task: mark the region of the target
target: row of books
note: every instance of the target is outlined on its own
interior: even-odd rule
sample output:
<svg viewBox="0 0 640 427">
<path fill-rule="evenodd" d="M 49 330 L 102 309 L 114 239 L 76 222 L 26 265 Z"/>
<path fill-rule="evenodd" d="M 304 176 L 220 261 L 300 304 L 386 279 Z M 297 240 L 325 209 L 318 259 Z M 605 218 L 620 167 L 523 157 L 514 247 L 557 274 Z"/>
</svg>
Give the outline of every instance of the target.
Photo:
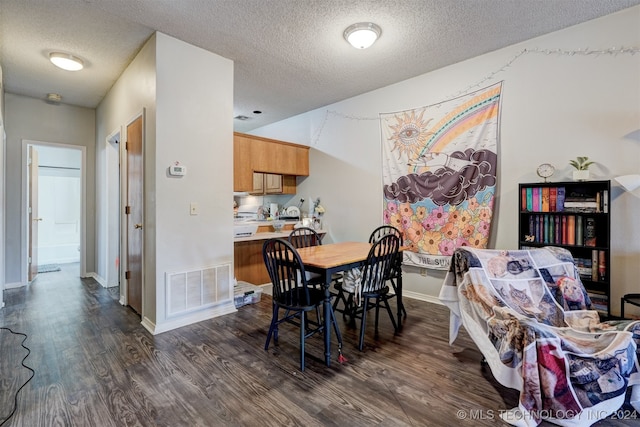
<svg viewBox="0 0 640 427">
<path fill-rule="evenodd" d="M 598 282 L 605 282 L 607 278 L 606 251 L 597 249 L 592 250 L 591 258 L 586 258 L 574 257 L 574 261 L 579 274 L 582 279 Z"/>
<path fill-rule="evenodd" d="M 568 194 L 566 188 L 562 187 L 523 187 L 521 190 L 521 210 L 531 212 L 579 212 L 608 213 L 608 190 L 604 190 L 589 194 L 585 194 L 574 191 Z"/>
<path fill-rule="evenodd" d="M 609 303 L 608 296 L 604 294 L 588 292 L 588 294 L 592 304 L 592 309 L 596 310 L 605 314 L 608 314 L 608 309 Z"/>
<path fill-rule="evenodd" d="M 547 244 L 576 245 L 579 246 L 597 246 L 596 219 L 592 217 L 585 217 L 578 215 L 549 215 L 542 214 L 538 215 L 529 215 L 528 233 L 524 237 L 524 242 L 531 242 Z"/>
<path fill-rule="evenodd" d="M 574 264 L 575 264 L 581 279 L 596 282 L 606 282 L 608 279 L 606 256 L 606 251 L 594 249 L 591 252 L 591 257 L 589 258 L 574 257 Z M 536 247 L 521 245 L 520 249 L 524 250 L 535 249 Z M 601 297 L 607 298 L 606 294 Z"/>
</svg>

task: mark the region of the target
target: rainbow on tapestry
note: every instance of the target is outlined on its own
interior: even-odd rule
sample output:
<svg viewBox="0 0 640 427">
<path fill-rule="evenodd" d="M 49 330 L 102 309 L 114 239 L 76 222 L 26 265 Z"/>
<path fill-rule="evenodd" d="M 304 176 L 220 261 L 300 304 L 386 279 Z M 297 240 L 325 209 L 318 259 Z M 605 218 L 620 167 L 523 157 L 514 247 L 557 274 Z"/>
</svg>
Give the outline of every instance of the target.
<svg viewBox="0 0 640 427">
<path fill-rule="evenodd" d="M 456 248 L 462 246 L 485 248 L 488 241 L 495 197 L 501 90 L 501 83 L 437 104 L 411 110 L 381 114 L 384 205 L 384 222 L 403 230 L 405 244 L 409 249 L 404 252 L 404 264 L 420 267 L 445 270 L 449 268 L 451 255 Z"/>
</svg>

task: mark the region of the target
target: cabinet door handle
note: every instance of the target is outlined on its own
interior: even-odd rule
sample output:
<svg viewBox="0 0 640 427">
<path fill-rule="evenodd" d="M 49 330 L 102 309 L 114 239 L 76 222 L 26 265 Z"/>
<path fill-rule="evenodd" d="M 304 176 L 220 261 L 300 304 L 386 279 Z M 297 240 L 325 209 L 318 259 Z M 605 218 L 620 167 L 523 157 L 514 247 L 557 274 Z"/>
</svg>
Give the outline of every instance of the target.
<svg viewBox="0 0 640 427">
<path fill-rule="evenodd" d="M 135 224 L 134 227 L 136 229 L 142 229 L 143 227 L 141 223 L 137 223 L 139 224 Z"/>
</svg>

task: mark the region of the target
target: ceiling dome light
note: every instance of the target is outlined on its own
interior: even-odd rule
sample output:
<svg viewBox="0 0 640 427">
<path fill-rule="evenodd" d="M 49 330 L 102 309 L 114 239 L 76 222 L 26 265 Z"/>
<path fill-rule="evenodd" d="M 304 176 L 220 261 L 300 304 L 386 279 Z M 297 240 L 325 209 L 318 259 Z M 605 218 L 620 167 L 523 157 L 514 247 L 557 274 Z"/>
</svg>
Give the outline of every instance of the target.
<svg viewBox="0 0 640 427">
<path fill-rule="evenodd" d="M 83 69 L 84 65 L 83 61 L 79 58 L 69 54 L 58 52 L 51 52 L 49 55 L 50 60 L 53 64 L 62 69 L 69 71 L 77 71 Z"/>
<path fill-rule="evenodd" d="M 365 49 L 371 46 L 381 35 L 381 28 L 376 24 L 368 22 L 358 23 L 349 26 L 344 32 L 344 38 L 354 47 L 358 49 Z"/>
</svg>

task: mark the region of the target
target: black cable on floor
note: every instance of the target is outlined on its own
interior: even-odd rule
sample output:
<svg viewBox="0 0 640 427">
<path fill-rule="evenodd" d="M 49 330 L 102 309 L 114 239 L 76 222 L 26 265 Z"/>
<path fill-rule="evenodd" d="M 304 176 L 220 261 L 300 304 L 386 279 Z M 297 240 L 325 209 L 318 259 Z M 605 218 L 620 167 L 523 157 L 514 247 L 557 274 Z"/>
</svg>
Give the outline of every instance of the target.
<svg viewBox="0 0 640 427">
<path fill-rule="evenodd" d="M 0 422 L 0 427 L 4 425 L 15 413 L 17 408 L 18 402 L 18 395 L 22 388 L 35 376 L 35 371 L 31 368 L 27 366 L 24 362 L 30 354 L 30 349 L 23 344 L 27 338 L 26 334 L 19 332 L 15 332 L 9 328 L 5 327 L 0 327 L 0 330 L 6 330 L 15 335 L 20 335 L 24 337 L 21 343 L 22 347 L 27 350 L 27 353 L 21 361 L 21 365 L 25 368 L 31 371 L 31 375 L 29 379 L 24 383 L 20 387 L 17 391 L 14 397 L 14 405 L 12 410 L 9 416 L 5 419 Z"/>
</svg>

